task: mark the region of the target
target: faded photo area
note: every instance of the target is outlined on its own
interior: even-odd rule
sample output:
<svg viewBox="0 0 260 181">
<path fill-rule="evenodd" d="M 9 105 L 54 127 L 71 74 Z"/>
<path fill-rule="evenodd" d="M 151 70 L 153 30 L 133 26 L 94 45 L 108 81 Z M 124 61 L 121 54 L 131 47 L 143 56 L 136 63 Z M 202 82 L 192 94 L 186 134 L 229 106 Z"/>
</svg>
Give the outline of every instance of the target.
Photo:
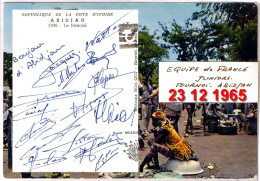
<svg viewBox="0 0 260 181">
<path fill-rule="evenodd" d="M 55 178 L 114 179 L 118 178 L 131 179 L 248 179 L 258 180 L 258 174 L 258 112 L 259 106 L 257 102 L 235 102 L 230 103 L 220 102 L 189 102 L 185 103 L 161 102 L 159 95 L 159 62 L 169 61 L 206 62 L 232 62 L 257 62 L 258 9 L 256 3 L 175 3 L 170 3 L 4 3 L 4 34 L 3 71 L 4 77 L 3 96 L 3 178 Z M 13 85 L 12 81 L 17 72 L 13 72 L 12 66 L 16 60 L 13 60 L 12 40 L 13 36 L 12 10 L 90 10 L 92 9 L 105 10 L 138 10 L 138 24 L 128 25 L 124 24 L 120 26 L 133 28 L 135 32 L 120 31 L 121 40 L 126 32 L 132 38 L 123 40 L 121 46 L 127 50 L 138 47 L 138 54 L 134 55 L 138 58 L 138 98 L 138 145 L 131 144 L 125 149 L 126 153 L 138 153 L 138 172 L 96 172 L 13 172 L 13 157 L 12 153 L 13 147 Z M 235 89 L 239 88 L 247 89 L 246 85 L 231 85 Z M 162 77 L 169 82 L 176 77 Z M 35 164 L 33 156 L 27 164 Z M 35 66 L 32 62 L 28 62 L 27 68 Z M 126 165 L 123 159 L 118 164 Z M 134 38 L 138 30 L 138 41 Z M 27 132 L 29 137 L 34 130 Z M 87 163 L 80 165 L 88 168 Z M 133 39 L 132 45 L 127 43 Z"/>
</svg>

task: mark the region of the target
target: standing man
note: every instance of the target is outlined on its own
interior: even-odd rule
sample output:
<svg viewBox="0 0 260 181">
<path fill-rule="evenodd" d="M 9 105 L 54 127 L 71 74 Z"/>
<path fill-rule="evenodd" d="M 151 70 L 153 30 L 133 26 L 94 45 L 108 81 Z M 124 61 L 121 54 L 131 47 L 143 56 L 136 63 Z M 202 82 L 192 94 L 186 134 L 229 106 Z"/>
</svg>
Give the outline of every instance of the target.
<svg viewBox="0 0 260 181">
<path fill-rule="evenodd" d="M 151 116 L 151 112 L 152 100 L 148 97 L 152 94 L 153 90 L 152 88 L 148 83 L 148 77 L 144 77 L 143 80 L 143 84 L 140 89 L 141 102 L 141 106 L 142 110 L 141 109 L 142 115 L 143 124 L 144 128 L 143 133 L 146 137 L 149 133 L 148 132 L 148 127 L 150 120 Z"/>
<path fill-rule="evenodd" d="M 181 113 L 183 105 L 182 103 L 163 103 L 162 104 L 161 103 L 162 109 L 167 118 L 171 121 L 170 122 L 174 127 L 177 133 L 179 133 L 178 126 L 178 121 L 181 116 Z"/>
<path fill-rule="evenodd" d="M 186 108 L 188 115 L 187 123 L 186 128 L 185 130 L 186 134 L 193 134 L 193 129 L 192 116 L 194 112 L 195 108 L 195 103 L 188 103 L 184 104 Z M 191 132 L 188 131 L 188 128 L 190 127 Z"/>
<path fill-rule="evenodd" d="M 156 94 L 157 88 L 157 86 L 155 85 L 152 86 L 153 92 L 149 97 L 149 99 L 150 97 L 152 102 L 151 115 L 155 112 L 157 111 L 158 103 L 158 94 L 152 97 L 154 98 L 151 98 L 151 97 L 155 92 Z"/>
</svg>

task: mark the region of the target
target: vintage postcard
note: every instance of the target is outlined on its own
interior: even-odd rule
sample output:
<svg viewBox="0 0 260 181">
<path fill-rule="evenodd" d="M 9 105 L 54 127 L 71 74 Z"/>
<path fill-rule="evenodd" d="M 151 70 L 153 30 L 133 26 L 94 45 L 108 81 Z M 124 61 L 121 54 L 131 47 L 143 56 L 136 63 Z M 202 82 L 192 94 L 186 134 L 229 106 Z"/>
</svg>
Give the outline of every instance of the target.
<svg viewBox="0 0 260 181">
<path fill-rule="evenodd" d="M 3 2 L 3 83 L 3 178 L 31 178 L 114 179 L 119 178 L 130 179 L 242 179 L 258 180 L 259 65 L 258 27 L 258 3 L 252 1 L 238 2 L 198 2 L 180 2 L 155 0 L 142 2 L 134 1 L 38 2 Z"/>
</svg>

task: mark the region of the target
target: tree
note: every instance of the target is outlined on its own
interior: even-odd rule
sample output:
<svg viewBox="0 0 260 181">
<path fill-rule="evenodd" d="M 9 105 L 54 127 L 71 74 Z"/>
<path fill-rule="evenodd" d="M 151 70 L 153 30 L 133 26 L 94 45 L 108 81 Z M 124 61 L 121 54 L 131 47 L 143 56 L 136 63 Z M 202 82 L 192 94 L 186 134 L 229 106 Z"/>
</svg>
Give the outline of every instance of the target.
<svg viewBox="0 0 260 181">
<path fill-rule="evenodd" d="M 139 59 L 138 57 L 139 64 L 139 68 L 140 78 L 146 76 L 150 78 L 150 83 L 153 84 L 157 84 L 158 82 L 158 62 L 163 58 L 168 56 L 168 53 L 166 49 L 159 46 L 157 42 L 155 40 L 153 35 L 150 35 L 148 29 L 144 27 L 139 30 L 138 41 L 138 51 Z"/>
<path fill-rule="evenodd" d="M 237 61 L 257 61 L 257 8 L 256 4 L 250 3 L 200 3 L 196 5 L 201 7 L 201 11 L 198 12 L 194 12 L 191 18 L 187 20 L 185 26 L 178 25 L 174 19 L 170 26 L 159 23 L 163 31 L 161 38 L 162 38 L 167 45 L 163 45 L 172 49 L 172 51 L 178 55 L 177 60 L 184 61 L 206 61 L 210 59 L 214 60 Z M 200 28 L 192 26 L 192 22 L 200 19 Z"/>
<path fill-rule="evenodd" d="M 4 58 L 3 63 L 4 73 L 3 71 L 4 77 L 4 82 L 7 86 L 8 83 L 9 85 L 12 84 L 12 55 L 13 54 L 4 52 Z"/>
<path fill-rule="evenodd" d="M 231 55 L 231 49 L 232 45 L 234 42 L 234 33 L 227 23 L 219 24 L 211 23 L 213 24 L 209 24 L 203 25 L 203 29 L 207 35 L 207 39 L 208 39 L 205 46 L 210 51 L 209 58 L 211 59 L 225 61 L 229 60 Z"/>
<path fill-rule="evenodd" d="M 166 44 L 162 46 L 164 46 L 170 48 L 173 52 L 177 54 L 178 56 L 177 60 L 182 61 L 207 61 L 209 56 L 211 53 L 211 51 L 207 45 L 208 40 L 208 36 L 206 30 L 195 27 L 192 26 L 192 22 L 191 24 L 189 18 L 186 22 L 184 27 L 181 26 L 177 24 L 175 20 L 174 19 L 170 26 L 164 25 L 161 23 L 159 23 L 163 31 L 161 37 Z"/>
<path fill-rule="evenodd" d="M 201 21 L 209 22 L 210 23 L 221 23 L 226 22 L 235 29 L 237 27 L 239 27 L 243 29 L 247 24 L 252 23 L 257 23 L 257 5 L 253 3 L 198 3 L 197 6 L 201 6 L 202 11 L 198 12 L 194 12 L 192 16 L 193 21 L 194 20 L 201 19 Z"/>
<path fill-rule="evenodd" d="M 244 61 L 257 61 L 257 24 L 255 23 L 248 23 L 244 28 L 242 32 L 240 28 L 237 28 L 234 30 L 235 34 L 234 40 L 234 44 L 231 51 L 232 51 L 231 58 L 231 59 L 235 60 Z"/>
<path fill-rule="evenodd" d="M 223 60 L 248 61 L 257 61 L 257 5 L 253 3 L 200 3 L 196 5 L 201 7 L 201 11 L 192 13 L 192 20 L 196 20 L 200 19 L 203 25 L 208 28 L 210 34 L 215 34 L 215 38 L 211 43 L 218 46 L 216 51 L 221 56 L 216 56 Z M 229 55 L 227 56 L 222 56 L 222 54 Z"/>
<path fill-rule="evenodd" d="M 171 25 L 171 27 L 166 26 L 168 25 L 163 25 L 163 24 L 159 22 L 160 25 L 163 30 L 162 37 L 162 38 L 165 42 L 170 44 L 169 48 L 172 48 L 172 51 L 178 55 L 178 56 L 177 60 L 184 61 L 191 61 L 193 57 L 192 56 L 191 50 L 190 45 L 191 47 L 191 41 L 190 32 L 188 28 L 181 27 L 181 26 L 177 24 L 175 20 L 173 20 L 173 22 Z"/>
</svg>

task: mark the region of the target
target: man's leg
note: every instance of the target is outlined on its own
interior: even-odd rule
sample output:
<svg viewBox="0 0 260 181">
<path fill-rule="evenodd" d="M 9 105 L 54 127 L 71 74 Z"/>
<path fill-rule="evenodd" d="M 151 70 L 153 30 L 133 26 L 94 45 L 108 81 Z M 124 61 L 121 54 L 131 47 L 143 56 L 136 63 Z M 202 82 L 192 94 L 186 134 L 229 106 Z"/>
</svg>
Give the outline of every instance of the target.
<svg viewBox="0 0 260 181">
<path fill-rule="evenodd" d="M 193 125 L 192 121 L 193 113 L 193 109 L 189 109 L 189 121 L 191 132 L 192 134 L 193 132 Z"/>
<path fill-rule="evenodd" d="M 189 119 L 189 117 L 188 117 L 185 131 L 186 133 L 190 133 L 188 130 L 190 124 Z"/>
<path fill-rule="evenodd" d="M 147 116 L 148 114 L 147 119 L 147 132 L 148 130 L 149 124 L 151 117 L 152 109 L 152 105 L 149 104 L 147 105 L 148 109 L 147 107 L 148 112 Z"/>
<path fill-rule="evenodd" d="M 186 133 L 189 133 L 188 128 L 189 126 L 191 130 L 191 133 L 193 133 L 193 129 L 192 118 L 193 111 L 189 108 L 187 108 L 188 116 L 186 128 Z"/>
<path fill-rule="evenodd" d="M 147 134 L 148 134 L 148 129 L 150 117 L 151 111 L 151 105 L 146 104 L 142 104 L 142 117 L 144 129 L 144 133 Z"/>
<path fill-rule="evenodd" d="M 158 161 L 158 152 L 169 158 L 170 156 L 171 158 L 172 154 L 171 150 L 167 147 L 166 146 L 155 143 L 153 143 L 150 148 L 150 149 L 141 165 L 140 166 L 139 171 L 142 172 L 143 172 L 143 168 L 146 164 L 150 164 L 149 163 L 152 159 L 153 158 L 157 159 Z M 161 168 L 159 166 L 159 160 L 158 163 L 157 168 Z M 148 141 L 149 143 L 149 140 Z"/>
<path fill-rule="evenodd" d="M 151 147 L 155 142 L 155 138 L 154 137 L 150 138 L 147 142 L 148 146 Z"/>
<path fill-rule="evenodd" d="M 143 127 L 144 127 L 143 131 L 145 131 L 147 128 L 146 118 L 147 116 L 147 105 L 146 104 L 142 104 L 142 113 L 141 111 L 142 115 Z"/>
<path fill-rule="evenodd" d="M 174 126 L 177 133 L 178 133 L 178 124 L 179 116 L 177 115 L 178 116 L 174 116 L 174 121 L 175 119 L 174 123 Z"/>
</svg>

